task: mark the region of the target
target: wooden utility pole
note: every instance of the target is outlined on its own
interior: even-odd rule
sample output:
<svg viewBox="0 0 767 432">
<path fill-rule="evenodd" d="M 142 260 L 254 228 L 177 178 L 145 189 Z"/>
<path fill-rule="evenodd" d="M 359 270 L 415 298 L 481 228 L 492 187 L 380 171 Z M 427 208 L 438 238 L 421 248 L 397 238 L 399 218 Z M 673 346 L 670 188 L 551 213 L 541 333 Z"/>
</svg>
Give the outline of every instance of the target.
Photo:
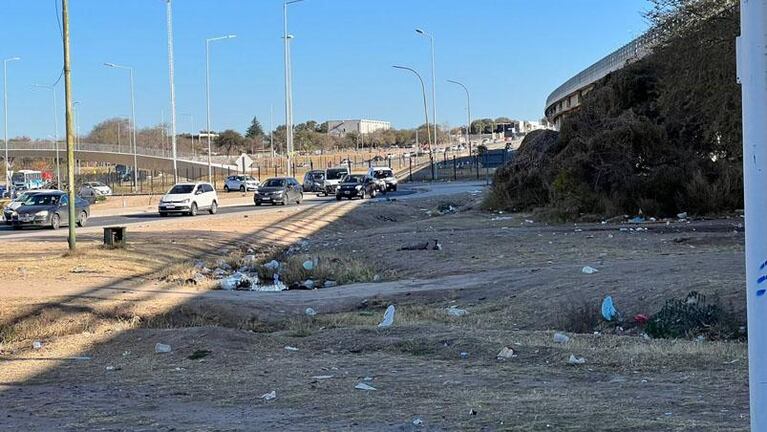
<svg viewBox="0 0 767 432">
<path fill-rule="evenodd" d="M 63 41 L 64 59 L 65 96 L 66 116 L 66 134 L 67 156 L 68 208 L 68 241 L 70 252 L 76 249 L 76 210 L 75 178 L 74 174 L 75 164 L 74 137 L 74 127 L 73 120 L 71 82 L 70 39 L 69 29 L 68 0 L 62 0 Z"/>
</svg>

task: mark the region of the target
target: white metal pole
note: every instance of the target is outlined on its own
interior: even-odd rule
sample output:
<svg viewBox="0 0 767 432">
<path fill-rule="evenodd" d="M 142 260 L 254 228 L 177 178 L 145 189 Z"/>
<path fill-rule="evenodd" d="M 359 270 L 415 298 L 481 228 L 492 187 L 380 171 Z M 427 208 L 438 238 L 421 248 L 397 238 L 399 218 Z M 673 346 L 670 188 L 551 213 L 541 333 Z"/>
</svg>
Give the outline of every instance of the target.
<svg viewBox="0 0 767 432">
<path fill-rule="evenodd" d="M 290 104 L 290 93 L 289 88 L 290 84 L 289 67 L 288 38 L 288 22 L 287 11 L 288 3 L 286 0 L 283 4 L 284 32 L 283 36 L 284 46 L 284 59 L 285 99 L 285 109 L 286 147 L 288 171 L 288 175 L 290 175 L 291 157 L 290 153 L 292 145 L 291 129 L 292 129 L 290 114 L 291 109 Z"/>
<path fill-rule="evenodd" d="M 6 193 L 10 193 L 10 179 L 9 170 L 10 166 L 8 161 L 9 155 L 8 149 L 9 145 L 8 140 L 8 110 L 7 87 L 7 64 L 8 60 L 6 58 L 3 62 L 4 105 L 4 142 L 5 152 L 4 156 L 6 176 Z"/>
<path fill-rule="evenodd" d="M 55 133 L 54 137 L 55 145 L 55 159 L 56 167 L 57 185 L 60 190 L 61 186 L 60 158 L 59 149 L 58 131 L 57 108 L 57 104 L 56 91 L 54 86 L 50 89 L 52 90 L 53 112 Z"/>
<path fill-rule="evenodd" d="M 270 141 L 271 153 L 273 159 L 275 157 L 275 153 L 273 137 L 273 105 L 270 104 Z"/>
<path fill-rule="evenodd" d="M 174 65 L 173 31 L 172 24 L 172 0 L 166 0 L 166 9 L 168 48 L 169 72 L 171 111 L 171 138 L 172 154 L 174 177 L 174 181 L 178 182 L 177 150 L 176 129 L 176 105 L 175 88 Z"/>
<path fill-rule="evenodd" d="M 741 35 L 738 41 L 738 75 L 742 88 L 743 120 L 743 147 L 745 218 L 746 231 L 745 238 L 747 305 L 751 431 L 767 431 L 767 369 L 763 367 L 767 354 L 767 301 L 767 216 L 767 142 L 767 65 L 767 0 L 743 0 L 741 4 Z"/>
<path fill-rule="evenodd" d="M 433 141 L 435 146 L 438 145 L 438 131 L 439 127 L 437 117 L 436 87 L 436 79 L 435 56 L 435 44 L 434 37 L 430 35 L 431 46 L 432 62 L 432 106 L 434 126 L 434 139 Z"/>
<path fill-rule="evenodd" d="M 136 133 L 137 127 L 135 109 L 135 99 L 134 82 L 133 67 L 129 67 L 131 98 L 132 131 L 132 137 L 131 135 L 133 149 L 134 169 L 134 192 L 138 187 L 138 172 L 139 168 L 137 162 L 137 137 Z"/>
<path fill-rule="evenodd" d="M 211 151 L 212 147 L 211 142 L 211 128 L 210 105 L 210 38 L 206 42 L 206 134 L 208 153 L 207 157 L 208 167 L 208 181 L 212 183 L 212 166 Z"/>
</svg>

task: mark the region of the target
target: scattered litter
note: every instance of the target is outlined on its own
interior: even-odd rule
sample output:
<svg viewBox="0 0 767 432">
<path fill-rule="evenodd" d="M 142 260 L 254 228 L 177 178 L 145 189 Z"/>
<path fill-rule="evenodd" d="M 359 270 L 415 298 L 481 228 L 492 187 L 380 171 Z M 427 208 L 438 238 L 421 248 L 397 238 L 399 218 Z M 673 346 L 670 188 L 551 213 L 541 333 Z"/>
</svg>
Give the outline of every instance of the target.
<svg viewBox="0 0 767 432">
<path fill-rule="evenodd" d="M 374 283 L 375 282 L 379 282 L 381 279 L 381 278 L 380 274 L 375 274 L 373 278 Z"/>
<path fill-rule="evenodd" d="M 106 366 L 105 369 L 107 371 L 114 371 L 115 369 L 115 367 L 110 365 L 111 366 Z"/>
<path fill-rule="evenodd" d="M 363 382 L 364 381 L 368 382 L 373 381 L 373 378 L 368 376 L 367 376 L 363 378 Z"/>
<path fill-rule="evenodd" d="M 450 306 L 447 310 L 448 315 L 454 317 L 460 317 L 465 315 L 468 314 L 468 311 L 464 309 L 458 308 L 457 306 L 453 305 L 454 306 Z"/>
<path fill-rule="evenodd" d="M 582 269 L 582 273 L 587 274 L 593 274 L 598 272 L 599 270 L 596 269 L 590 266 L 584 266 Z"/>
<path fill-rule="evenodd" d="M 634 322 L 638 325 L 642 326 L 646 324 L 649 320 L 648 316 L 644 314 L 638 314 L 633 317 Z"/>
<path fill-rule="evenodd" d="M 311 271 L 315 268 L 315 264 L 312 260 L 308 260 L 303 263 L 303 268 L 307 271 Z"/>
<path fill-rule="evenodd" d="M 277 397 L 276 390 L 274 390 L 269 393 L 265 394 L 263 394 L 260 398 L 266 401 L 274 400 Z"/>
<path fill-rule="evenodd" d="M 212 351 L 202 349 L 204 350 L 198 350 L 194 351 L 191 355 L 187 357 L 190 360 L 197 360 L 202 359 L 206 357 L 212 353 Z"/>
<path fill-rule="evenodd" d="M 263 267 L 269 270 L 277 271 L 279 269 L 280 265 L 279 261 L 273 260 L 263 265 Z"/>
<path fill-rule="evenodd" d="M 303 287 L 309 290 L 311 290 L 315 288 L 315 282 L 311 279 L 307 279 L 307 280 L 303 282 Z"/>
<path fill-rule="evenodd" d="M 475 416 L 477 415 L 477 411 L 473 409 L 470 409 L 469 413 L 467 413 L 471 416 Z"/>
<path fill-rule="evenodd" d="M 536 223 L 532 220 L 527 219 L 526 218 L 525 223 L 529 224 L 533 224 Z"/>
<path fill-rule="evenodd" d="M 377 325 L 380 328 L 388 328 L 393 324 L 395 316 L 396 311 L 394 305 L 389 305 L 386 310 L 384 316 L 383 321 Z"/>
<path fill-rule="evenodd" d="M 289 346 L 284 346 L 285 350 L 293 352 L 295 352 L 299 351 L 299 349 L 295 347 Z"/>
<path fill-rule="evenodd" d="M 570 338 L 570 337 L 562 333 L 555 333 L 553 337 L 554 342 L 557 343 L 565 343 L 569 342 Z"/>
<path fill-rule="evenodd" d="M 316 380 L 324 380 L 331 379 L 335 376 L 331 375 L 322 375 L 318 376 L 313 376 L 312 378 Z"/>
<path fill-rule="evenodd" d="M 187 282 L 188 283 L 196 285 L 202 284 L 207 278 L 204 274 L 200 272 L 196 272 Z"/>
<path fill-rule="evenodd" d="M 585 358 L 581 357 L 577 357 L 573 354 L 571 354 L 567 362 L 571 365 L 578 365 L 585 364 L 586 362 Z"/>
<path fill-rule="evenodd" d="M 501 351 L 497 354 L 496 358 L 499 360 L 505 360 L 513 358 L 515 354 L 514 350 L 508 347 L 505 347 L 501 349 Z"/>
<path fill-rule="evenodd" d="M 88 268 L 81 266 L 76 266 L 70 270 L 70 273 L 97 273 L 96 271 L 88 269 Z"/>
<path fill-rule="evenodd" d="M 326 280 L 323 285 L 324 288 L 331 288 L 337 286 L 337 282 L 334 280 Z"/>
<path fill-rule="evenodd" d="M 155 352 L 158 353 L 170 353 L 172 350 L 170 345 L 161 343 L 156 343 L 155 348 Z"/>
<path fill-rule="evenodd" d="M 511 220 L 514 218 L 511 216 L 498 216 L 500 217 L 495 217 L 490 220 L 494 221 L 500 221 Z"/>
<path fill-rule="evenodd" d="M 43 346 L 42 342 L 37 340 L 35 341 L 33 341 L 33 349 L 38 350 L 42 348 Z"/>
<path fill-rule="evenodd" d="M 222 290 L 232 291 L 233 290 L 250 290 L 258 285 L 258 277 L 250 276 L 240 272 L 236 272 L 231 276 L 220 281 L 219 286 Z"/>
<path fill-rule="evenodd" d="M 462 359 L 464 359 L 468 358 L 469 354 L 468 352 L 460 352 L 460 354 L 459 354 Z"/>
<path fill-rule="evenodd" d="M 642 216 L 637 216 L 633 218 L 628 221 L 633 224 L 638 224 L 645 223 L 646 219 Z"/>
<path fill-rule="evenodd" d="M 435 239 L 434 241 L 434 245 L 433 250 L 437 250 L 439 251 L 443 249 L 442 244 L 439 242 L 440 241 Z"/>
<path fill-rule="evenodd" d="M 415 243 L 403 246 L 398 249 L 400 251 L 404 251 L 427 250 L 441 250 L 443 245 L 436 239 L 431 241 Z"/>
<path fill-rule="evenodd" d="M 317 313 L 313 308 L 309 307 L 305 309 L 305 315 L 310 316 L 308 317 L 313 317 L 317 315 Z"/>
<path fill-rule="evenodd" d="M 684 212 L 677 214 L 677 218 L 681 220 L 687 219 L 688 218 L 688 214 L 687 212 Z"/>
<path fill-rule="evenodd" d="M 618 312 L 614 305 L 613 300 L 611 296 L 608 296 L 603 299 L 601 306 L 601 313 L 604 320 L 608 321 L 612 321 L 618 317 Z"/>
<path fill-rule="evenodd" d="M 373 391 L 377 390 L 376 388 L 364 383 L 358 383 L 355 387 L 355 389 L 369 391 Z"/>
<path fill-rule="evenodd" d="M 414 426 L 419 426 L 419 427 L 423 425 L 423 420 L 420 418 L 415 418 L 412 422 Z"/>
<path fill-rule="evenodd" d="M 255 255 L 250 254 L 245 256 L 244 256 L 242 260 L 244 264 L 249 265 L 253 265 L 256 263 L 257 259 Z"/>
</svg>

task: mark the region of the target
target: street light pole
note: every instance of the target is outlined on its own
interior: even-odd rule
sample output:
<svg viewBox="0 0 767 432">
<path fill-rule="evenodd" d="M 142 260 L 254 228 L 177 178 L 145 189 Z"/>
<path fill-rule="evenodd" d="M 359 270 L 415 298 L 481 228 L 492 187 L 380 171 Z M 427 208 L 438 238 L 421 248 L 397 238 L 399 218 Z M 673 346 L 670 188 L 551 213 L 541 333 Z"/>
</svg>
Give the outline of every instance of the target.
<svg viewBox="0 0 767 432">
<path fill-rule="evenodd" d="M 468 118 L 466 132 L 466 141 L 469 148 L 469 155 L 471 155 L 470 129 L 471 127 L 471 113 L 470 94 L 468 89 L 465 85 L 460 82 L 453 80 L 448 80 L 448 82 L 461 86 L 464 90 L 466 94 L 467 100 L 467 114 Z"/>
<path fill-rule="evenodd" d="M 206 120 L 208 155 L 208 181 L 212 182 L 211 142 L 211 125 L 210 102 L 210 42 L 235 38 L 237 35 L 226 35 L 228 36 L 215 37 L 206 39 L 206 104 L 207 120 Z"/>
<path fill-rule="evenodd" d="M 135 95 L 133 67 L 111 63 L 105 63 L 104 65 L 108 67 L 127 70 L 129 71 L 131 99 L 131 110 L 132 122 L 131 143 L 133 151 L 134 166 L 133 185 L 134 193 L 138 185 L 138 176 L 137 153 L 137 147 L 136 128 L 137 130 L 135 111 Z"/>
<path fill-rule="evenodd" d="M 60 189 L 61 187 L 60 156 L 59 152 L 58 127 L 57 105 L 56 90 L 54 85 L 48 85 L 34 84 L 33 87 L 41 88 L 46 89 L 51 91 L 52 97 L 53 116 L 54 124 L 54 136 L 55 156 L 56 172 L 57 184 Z"/>
<path fill-rule="evenodd" d="M 436 92 L 436 78 L 435 55 L 435 40 L 433 35 L 428 33 L 421 29 L 416 29 L 416 32 L 430 39 L 431 51 L 432 75 L 432 107 L 434 126 L 434 144 L 437 145 L 438 133 L 437 111 Z"/>
<path fill-rule="evenodd" d="M 422 90 L 426 125 L 427 129 L 428 148 L 430 160 L 432 179 L 433 181 L 435 179 L 435 175 L 433 158 L 432 145 L 432 140 L 429 128 L 428 106 L 426 92 L 424 83 L 422 78 L 420 74 L 415 70 L 411 68 L 403 66 L 399 66 L 395 65 L 394 68 L 399 69 L 406 70 L 411 72 L 416 75 L 420 82 Z"/>
<path fill-rule="evenodd" d="M 288 34 L 288 6 L 304 0 L 285 0 L 283 4 L 283 16 L 284 32 L 283 37 L 284 41 L 285 95 L 285 114 L 287 166 L 287 172 L 289 177 L 293 175 L 292 168 L 293 148 L 293 127 L 292 86 L 292 75 L 289 43 L 293 36 Z"/>
<path fill-rule="evenodd" d="M 9 173 L 10 166 L 8 149 L 9 145 L 8 134 L 8 107 L 7 74 L 7 62 L 20 60 L 20 57 L 11 57 L 3 60 L 3 70 L 4 102 L 4 134 L 5 154 L 6 186 L 6 192 L 10 192 L 11 179 Z"/>
<path fill-rule="evenodd" d="M 170 92 L 171 112 L 171 138 L 172 154 L 174 177 L 174 182 L 178 182 L 177 148 L 176 129 L 176 107 L 175 86 L 174 63 L 173 33 L 172 20 L 172 0 L 166 0 L 166 10 L 168 49 L 169 73 Z"/>
</svg>

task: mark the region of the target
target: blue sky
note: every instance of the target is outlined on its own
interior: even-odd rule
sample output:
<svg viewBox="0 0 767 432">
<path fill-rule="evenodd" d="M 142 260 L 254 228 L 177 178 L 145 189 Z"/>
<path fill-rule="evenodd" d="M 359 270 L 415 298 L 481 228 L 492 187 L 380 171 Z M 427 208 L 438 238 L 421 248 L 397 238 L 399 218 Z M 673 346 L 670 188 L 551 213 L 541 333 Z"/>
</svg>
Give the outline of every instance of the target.
<svg viewBox="0 0 767 432">
<path fill-rule="evenodd" d="M 431 66 L 428 40 L 413 31 L 419 26 L 436 36 L 438 121 L 452 125 L 465 123 L 465 96 L 461 89 L 445 82 L 449 78 L 464 82 L 472 92 L 472 117 L 541 118 L 547 95 L 566 79 L 642 32 L 648 26 L 641 14 L 648 6 L 646 0 L 308 0 L 290 7 L 290 31 L 293 35 L 294 115 L 296 123 L 311 119 L 322 121 L 335 118 L 371 118 L 391 121 L 397 128 L 412 127 L 424 121 L 418 84 L 413 76 L 391 68 L 394 63 L 417 68 L 430 86 Z M 214 129 L 244 129 L 255 114 L 268 129 L 270 104 L 273 108 L 275 126 L 284 122 L 282 39 L 282 4 L 280 0 L 174 0 L 174 16 L 178 131 L 192 131 L 191 114 L 198 130 L 205 126 L 205 38 L 236 33 L 236 39 L 212 43 L 212 113 Z M 159 123 L 164 109 L 167 121 L 169 108 L 165 10 L 164 0 L 70 0 L 73 92 L 81 107 L 81 130 L 84 134 L 97 122 L 110 117 L 130 115 L 128 72 L 103 67 L 106 61 L 135 67 L 137 122 L 141 128 Z M 54 134 L 50 92 L 32 87 L 34 83 L 51 84 L 59 75 L 63 61 L 54 0 L 4 1 L 0 1 L 0 58 L 20 56 L 22 61 L 9 64 L 9 135 L 42 138 Z M 63 137 L 63 79 L 58 88 L 60 133 Z"/>
</svg>

